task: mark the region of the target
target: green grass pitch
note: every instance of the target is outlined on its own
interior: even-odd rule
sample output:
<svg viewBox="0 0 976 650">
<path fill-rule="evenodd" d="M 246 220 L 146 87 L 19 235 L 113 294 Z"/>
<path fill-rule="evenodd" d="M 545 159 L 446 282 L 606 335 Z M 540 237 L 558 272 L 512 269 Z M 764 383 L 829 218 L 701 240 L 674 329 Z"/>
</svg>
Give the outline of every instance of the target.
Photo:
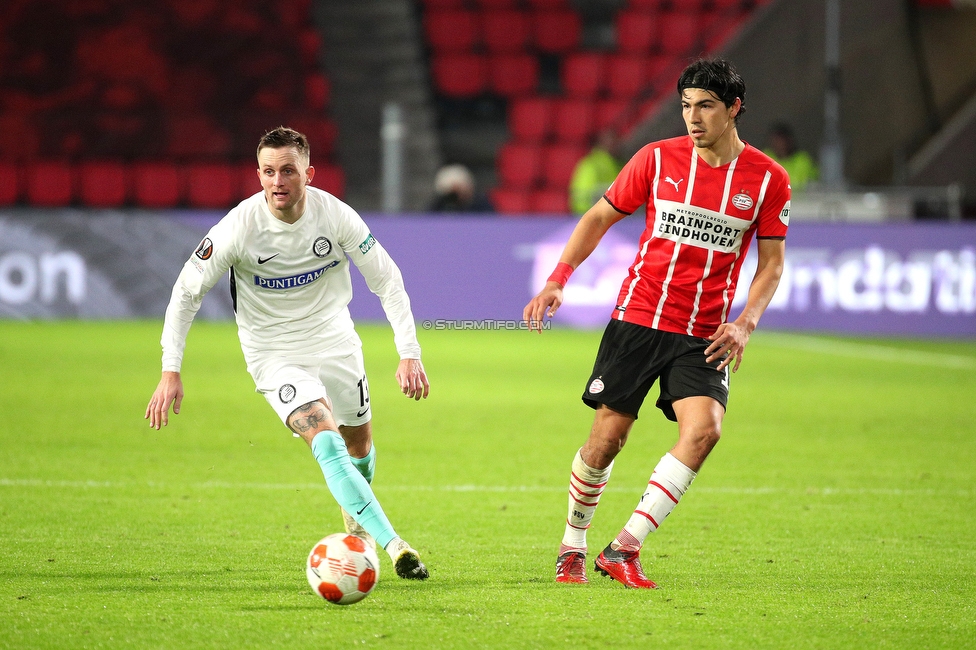
<svg viewBox="0 0 976 650">
<path fill-rule="evenodd" d="M 619 458 L 591 530 L 590 585 L 564 587 L 553 582 L 555 554 L 562 534 L 570 461 L 587 434 L 593 414 L 578 400 L 598 344 L 599 332 L 419 332 L 433 389 L 429 400 L 417 404 L 399 395 L 393 377 L 397 359 L 388 327 L 363 326 L 379 464 L 374 489 L 399 532 L 420 550 L 433 575 L 425 584 L 399 580 L 382 552 L 380 584 L 364 602 L 348 607 L 332 606 L 313 595 L 304 578 L 304 560 L 315 540 L 342 529 L 339 511 L 305 445 L 289 436 L 246 375 L 233 324 L 199 322 L 191 331 L 184 371 L 184 411 L 157 433 L 141 418 L 158 378 L 160 323 L 0 323 L 0 647 L 9 648 L 483 648 L 976 648 L 976 341 L 871 340 L 756 332 L 733 386 L 722 440 L 676 511 L 645 545 L 642 561 L 660 591 L 632 591 L 592 573 L 592 559 L 627 520 L 655 463 L 674 442 L 676 431 L 649 403 Z"/>
</svg>

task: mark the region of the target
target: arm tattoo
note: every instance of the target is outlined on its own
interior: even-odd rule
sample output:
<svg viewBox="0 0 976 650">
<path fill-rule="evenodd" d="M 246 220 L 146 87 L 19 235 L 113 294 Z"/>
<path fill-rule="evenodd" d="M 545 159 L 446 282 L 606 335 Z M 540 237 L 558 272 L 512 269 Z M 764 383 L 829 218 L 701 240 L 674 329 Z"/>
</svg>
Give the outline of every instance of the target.
<svg viewBox="0 0 976 650">
<path fill-rule="evenodd" d="M 328 419 L 328 413 L 323 405 L 318 402 L 311 402 L 296 409 L 289 417 L 289 427 L 295 432 L 301 434 L 309 431 Z"/>
</svg>

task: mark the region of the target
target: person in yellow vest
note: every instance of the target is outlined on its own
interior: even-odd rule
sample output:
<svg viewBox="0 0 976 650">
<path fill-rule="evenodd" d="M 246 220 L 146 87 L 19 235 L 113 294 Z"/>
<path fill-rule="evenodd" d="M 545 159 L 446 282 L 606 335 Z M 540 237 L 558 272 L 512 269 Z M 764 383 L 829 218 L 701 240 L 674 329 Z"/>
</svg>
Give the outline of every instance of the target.
<svg viewBox="0 0 976 650">
<path fill-rule="evenodd" d="M 571 210 L 575 215 L 580 216 L 602 197 L 623 167 L 615 155 L 618 143 L 616 134 L 608 129 L 601 132 L 590 152 L 579 161 L 575 167 L 569 185 L 569 201 Z"/>
<path fill-rule="evenodd" d="M 792 129 L 787 123 L 776 123 L 771 127 L 769 146 L 764 152 L 782 166 L 788 173 L 792 190 L 796 192 L 801 191 L 811 182 L 818 180 L 819 172 L 817 165 L 812 156 L 807 151 L 797 149 Z"/>
</svg>

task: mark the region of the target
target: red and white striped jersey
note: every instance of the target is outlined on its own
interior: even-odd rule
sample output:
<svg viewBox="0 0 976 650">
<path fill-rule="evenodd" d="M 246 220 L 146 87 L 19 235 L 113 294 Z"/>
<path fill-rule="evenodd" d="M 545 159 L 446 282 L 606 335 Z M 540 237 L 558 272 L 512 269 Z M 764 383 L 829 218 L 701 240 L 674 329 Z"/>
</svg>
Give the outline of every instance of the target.
<svg viewBox="0 0 976 650">
<path fill-rule="evenodd" d="M 670 332 L 707 337 L 726 321 L 736 288 L 740 268 L 753 237 L 785 239 L 789 218 L 790 187 L 784 168 L 749 144 L 731 163 L 713 169 L 697 154 L 689 135 L 647 144 L 627 163 L 604 197 L 619 213 L 630 214 L 646 203 L 646 225 L 639 242 L 639 252 L 622 286 L 612 318 Z"/>
</svg>

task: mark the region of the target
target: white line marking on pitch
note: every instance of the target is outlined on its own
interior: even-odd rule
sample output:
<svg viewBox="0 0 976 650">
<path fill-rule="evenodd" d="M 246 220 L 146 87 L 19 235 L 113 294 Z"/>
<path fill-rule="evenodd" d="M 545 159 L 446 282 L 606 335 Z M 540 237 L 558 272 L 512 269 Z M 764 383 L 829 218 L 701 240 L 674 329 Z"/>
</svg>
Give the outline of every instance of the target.
<svg viewBox="0 0 976 650">
<path fill-rule="evenodd" d="M 765 332 L 756 337 L 756 341 L 774 346 L 845 356 L 889 362 L 896 362 L 919 365 L 925 365 L 958 369 L 976 369 L 976 357 L 906 349 L 863 343 L 857 343 L 807 336 Z"/>
<path fill-rule="evenodd" d="M 243 483 L 212 481 L 185 484 L 148 481 L 144 483 L 138 482 L 85 481 L 0 478 L 0 487 L 23 487 L 128 489 L 142 487 L 177 490 L 199 490 L 218 489 L 241 490 L 327 490 L 324 483 L 287 484 L 283 483 Z M 950 496 L 971 497 L 975 493 L 971 490 L 949 490 L 882 488 L 838 488 L 810 487 L 802 488 L 697 486 L 694 492 L 743 495 L 759 495 L 778 494 L 831 496 L 840 495 L 917 496 Z M 483 493 L 561 493 L 566 491 L 566 486 L 502 486 L 468 485 L 424 486 L 400 485 L 396 486 L 378 486 L 381 492 L 462 492 Z M 611 486 L 604 491 L 619 492 L 631 492 L 641 486 L 631 487 Z"/>
</svg>

